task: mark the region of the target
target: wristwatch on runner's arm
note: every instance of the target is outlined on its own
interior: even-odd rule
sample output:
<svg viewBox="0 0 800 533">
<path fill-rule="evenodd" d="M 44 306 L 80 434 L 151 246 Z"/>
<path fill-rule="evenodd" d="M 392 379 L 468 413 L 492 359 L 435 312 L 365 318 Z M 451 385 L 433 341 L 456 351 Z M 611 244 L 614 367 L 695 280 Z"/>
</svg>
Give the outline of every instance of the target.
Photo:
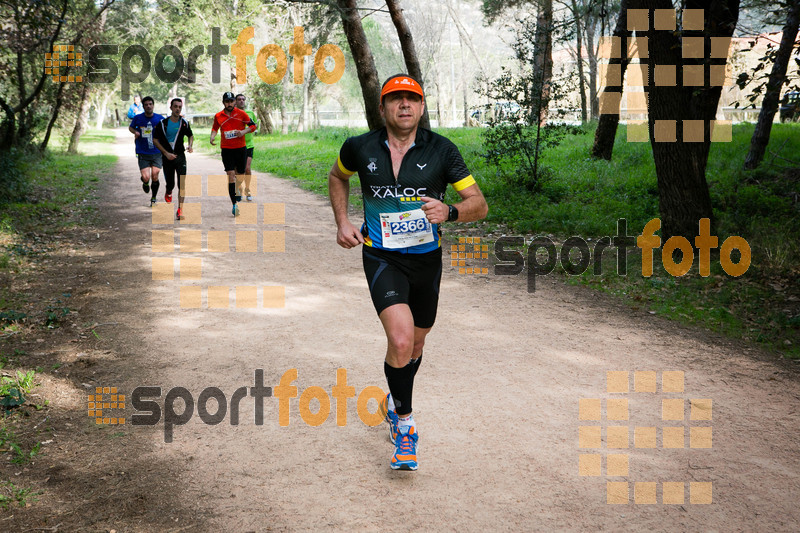
<svg viewBox="0 0 800 533">
<path fill-rule="evenodd" d="M 457 208 L 453 205 L 448 205 L 449 211 L 447 221 L 457 221 L 459 214 Z"/>
</svg>

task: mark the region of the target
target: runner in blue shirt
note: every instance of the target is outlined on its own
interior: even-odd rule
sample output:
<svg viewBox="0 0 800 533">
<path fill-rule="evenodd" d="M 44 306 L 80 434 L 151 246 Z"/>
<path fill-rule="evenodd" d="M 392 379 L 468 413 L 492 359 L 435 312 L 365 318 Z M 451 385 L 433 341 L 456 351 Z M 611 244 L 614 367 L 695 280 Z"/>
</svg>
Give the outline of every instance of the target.
<svg viewBox="0 0 800 533">
<path fill-rule="evenodd" d="M 150 203 L 151 208 L 156 202 L 156 196 L 159 186 L 158 176 L 163 163 L 161 153 L 153 142 L 153 133 L 157 125 L 163 120 L 162 116 L 153 112 L 154 106 L 153 97 L 147 96 L 141 100 L 145 111 L 135 116 L 129 126 L 129 131 L 135 136 L 135 146 L 143 189 L 145 193 L 151 192 L 150 180 L 152 179 L 152 193 Z"/>
</svg>

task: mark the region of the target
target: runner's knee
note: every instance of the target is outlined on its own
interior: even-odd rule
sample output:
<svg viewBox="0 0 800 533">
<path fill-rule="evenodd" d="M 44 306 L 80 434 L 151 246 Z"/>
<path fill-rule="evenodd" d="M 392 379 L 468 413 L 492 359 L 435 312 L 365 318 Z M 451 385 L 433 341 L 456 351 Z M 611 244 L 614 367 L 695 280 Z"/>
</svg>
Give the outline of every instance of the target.
<svg viewBox="0 0 800 533">
<path fill-rule="evenodd" d="M 397 355 L 398 359 L 405 359 L 405 361 L 397 361 L 400 363 L 407 363 L 408 358 L 411 356 L 414 345 L 413 335 L 406 332 L 397 331 L 388 335 L 388 342 L 390 347 L 390 351 Z"/>
</svg>

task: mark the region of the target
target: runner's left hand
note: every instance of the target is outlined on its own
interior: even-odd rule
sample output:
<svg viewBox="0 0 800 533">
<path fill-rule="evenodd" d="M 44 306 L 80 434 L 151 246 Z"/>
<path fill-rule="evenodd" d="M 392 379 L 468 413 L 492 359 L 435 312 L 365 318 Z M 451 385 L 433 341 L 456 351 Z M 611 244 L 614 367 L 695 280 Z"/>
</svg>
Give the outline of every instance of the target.
<svg viewBox="0 0 800 533">
<path fill-rule="evenodd" d="M 419 197 L 425 203 L 421 208 L 425 214 L 428 221 L 432 224 L 438 224 L 446 221 L 449 214 L 449 209 L 447 205 L 436 199 L 425 196 Z"/>
</svg>

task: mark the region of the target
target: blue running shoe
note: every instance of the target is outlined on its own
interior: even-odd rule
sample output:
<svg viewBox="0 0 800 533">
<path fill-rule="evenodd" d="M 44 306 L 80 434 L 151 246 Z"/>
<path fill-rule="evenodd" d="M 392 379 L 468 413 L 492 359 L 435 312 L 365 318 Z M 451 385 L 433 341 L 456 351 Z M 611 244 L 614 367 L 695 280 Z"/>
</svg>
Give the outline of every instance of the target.
<svg viewBox="0 0 800 533">
<path fill-rule="evenodd" d="M 416 452 L 418 436 L 415 426 L 399 426 L 396 441 L 396 450 L 391 460 L 390 465 L 393 470 L 408 470 L 415 471 L 418 467 Z"/>
<path fill-rule="evenodd" d="M 392 444 L 396 444 L 396 439 L 398 431 L 398 426 L 399 418 L 395 411 L 389 409 L 389 404 L 390 394 L 387 394 L 385 401 L 385 404 L 382 404 L 381 407 L 385 414 L 385 421 L 389 424 L 390 436 L 390 440 Z"/>
<path fill-rule="evenodd" d="M 239 214 L 239 209 L 237 204 L 234 204 L 232 208 L 232 213 L 234 217 L 238 216 Z"/>
</svg>

